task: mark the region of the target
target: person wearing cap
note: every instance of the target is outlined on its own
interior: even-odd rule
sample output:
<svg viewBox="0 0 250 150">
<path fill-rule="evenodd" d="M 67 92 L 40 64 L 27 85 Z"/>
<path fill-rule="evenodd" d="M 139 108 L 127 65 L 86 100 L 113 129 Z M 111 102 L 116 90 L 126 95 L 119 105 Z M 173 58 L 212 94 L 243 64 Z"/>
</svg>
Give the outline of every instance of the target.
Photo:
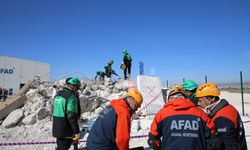
<svg viewBox="0 0 250 150">
<path fill-rule="evenodd" d="M 123 68 L 124 74 L 124 79 L 127 80 L 125 79 L 130 78 L 131 72 L 132 60 L 131 55 L 126 51 L 128 50 L 123 50 L 123 55 L 124 53 L 123 59 L 123 63 L 121 64 L 124 64 L 124 70 Z"/>
<path fill-rule="evenodd" d="M 168 98 L 168 102 L 164 106 L 155 116 L 151 125 L 149 134 L 148 143 L 151 149 L 158 150 L 206 150 L 207 147 L 206 140 L 210 138 L 213 130 L 213 124 L 211 124 L 210 120 L 203 111 L 195 106 L 194 103 L 187 99 L 187 95 L 185 91 L 181 88 L 173 88 L 169 93 Z"/>
<path fill-rule="evenodd" d="M 196 91 L 196 90 L 198 87 L 197 83 L 192 80 L 187 80 L 183 82 L 182 85 L 183 90 L 187 93 L 188 99 L 190 99 L 196 106 L 198 102 L 198 100 L 195 95 Z"/>
<path fill-rule="evenodd" d="M 199 106 L 203 108 L 203 109 L 211 119 L 214 124 L 215 128 L 215 136 L 213 141 L 211 141 L 211 142 L 220 140 L 218 141 L 219 145 L 214 144 L 216 143 L 211 143 L 211 145 L 213 145 L 223 150 L 247 150 L 247 146 L 245 136 L 245 132 L 242 120 L 236 108 L 229 104 L 227 100 L 219 98 L 220 94 L 220 90 L 215 83 L 205 83 L 205 84 L 201 84 L 197 89 L 196 93 L 196 97 L 199 99 L 198 104 Z"/>
<path fill-rule="evenodd" d="M 79 127 L 78 120 L 80 116 L 80 103 L 77 91 L 81 88 L 81 83 L 79 79 L 72 77 L 70 77 L 66 79 L 66 83 L 64 88 L 62 90 L 58 91 L 53 101 L 54 106 L 53 111 L 53 121 L 52 130 L 53 138 L 54 136 L 57 140 L 56 139 L 57 145 L 57 150 L 68 150 L 70 147 L 72 143 L 77 143 L 79 138 L 78 133 L 79 135 Z"/>
<path fill-rule="evenodd" d="M 117 99 L 110 102 L 110 106 L 109 106 L 102 111 L 100 115 L 95 122 L 89 133 L 89 135 L 87 139 L 86 148 L 88 150 L 117 150 L 115 149 L 124 150 L 128 150 L 129 148 L 130 131 L 131 123 L 131 117 L 134 112 L 140 107 L 143 101 L 143 98 L 141 94 L 138 90 L 131 90 L 127 93 L 126 97 Z"/>
</svg>

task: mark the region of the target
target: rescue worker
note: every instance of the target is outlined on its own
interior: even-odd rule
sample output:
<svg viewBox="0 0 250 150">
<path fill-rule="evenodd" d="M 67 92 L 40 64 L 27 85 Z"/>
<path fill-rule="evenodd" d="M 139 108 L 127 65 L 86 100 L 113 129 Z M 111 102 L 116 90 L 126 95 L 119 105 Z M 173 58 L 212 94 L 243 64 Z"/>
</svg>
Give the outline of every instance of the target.
<svg viewBox="0 0 250 150">
<path fill-rule="evenodd" d="M 199 99 L 198 104 L 198 105 L 202 107 L 207 114 L 211 119 L 215 126 L 216 133 L 215 135 L 219 138 L 222 143 L 221 144 L 220 149 L 231 150 L 247 150 L 247 145 L 246 143 L 244 127 L 240 116 L 237 110 L 230 104 L 229 104 L 227 100 L 219 98 L 220 92 L 216 84 L 212 83 L 207 83 L 200 85 L 197 89 L 196 93 L 196 97 Z"/>
<path fill-rule="evenodd" d="M 105 71 L 105 75 L 109 78 L 111 78 L 112 72 L 112 68 L 113 60 L 110 60 L 106 66 L 104 67 Z"/>
<path fill-rule="evenodd" d="M 70 77 L 66 79 L 66 85 L 62 90 L 58 91 L 56 96 L 54 97 L 53 120 L 53 137 L 57 138 L 57 149 L 60 150 L 68 150 L 73 142 L 73 144 L 77 143 L 79 138 L 79 127 L 78 120 L 80 116 L 80 103 L 77 91 L 80 89 L 81 83 L 78 79 L 73 77 Z"/>
<path fill-rule="evenodd" d="M 0 100 L 1 102 L 3 91 L 3 90 L 0 86 Z"/>
<path fill-rule="evenodd" d="M 210 120 L 203 111 L 195 106 L 194 103 L 187 99 L 187 96 L 184 90 L 180 88 L 173 88 L 169 93 L 168 97 L 168 101 L 161 110 L 157 113 L 152 122 L 149 135 L 148 144 L 151 149 L 158 150 L 205 150 L 207 146 L 205 141 L 210 137 L 213 124 L 211 124 Z"/>
<path fill-rule="evenodd" d="M 132 60 L 131 55 L 126 51 L 128 50 L 124 50 L 123 53 L 124 54 L 123 59 L 123 64 L 125 64 L 125 69 L 123 70 L 124 72 L 124 79 L 130 78 L 131 72 Z"/>
<path fill-rule="evenodd" d="M 167 101 L 167 94 L 168 88 L 164 87 L 163 87 L 161 91 L 162 93 L 163 99 L 166 104 Z"/>
<path fill-rule="evenodd" d="M 96 81 L 97 77 L 99 77 L 99 81 L 102 82 L 104 81 L 105 73 L 101 71 L 97 71 L 96 74 L 95 79 Z"/>
<path fill-rule="evenodd" d="M 188 99 L 190 99 L 196 106 L 198 102 L 198 100 L 195 96 L 196 90 L 198 87 L 198 85 L 192 80 L 187 80 L 183 82 L 182 85 L 183 90 L 187 93 Z"/>
<path fill-rule="evenodd" d="M 3 89 L 2 94 L 3 96 L 2 97 L 4 102 L 5 102 L 8 96 L 8 90 L 4 88 Z"/>
<path fill-rule="evenodd" d="M 143 101 L 143 98 L 141 94 L 138 90 L 129 90 L 125 98 L 121 98 L 116 100 L 112 100 L 109 107 L 105 108 L 95 122 L 93 126 L 90 131 L 89 135 L 87 139 L 86 148 L 88 150 L 123 150 L 128 150 L 129 148 L 130 131 L 131 123 L 131 117 L 134 112 L 140 107 Z"/>
</svg>

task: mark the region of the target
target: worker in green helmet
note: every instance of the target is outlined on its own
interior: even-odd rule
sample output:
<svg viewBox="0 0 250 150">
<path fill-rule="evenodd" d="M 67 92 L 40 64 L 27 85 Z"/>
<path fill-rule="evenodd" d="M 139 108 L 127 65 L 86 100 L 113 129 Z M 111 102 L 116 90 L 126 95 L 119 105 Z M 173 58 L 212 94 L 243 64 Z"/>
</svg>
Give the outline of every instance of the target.
<svg viewBox="0 0 250 150">
<path fill-rule="evenodd" d="M 66 81 L 65 87 L 61 90 L 56 93 L 58 94 L 54 97 L 53 120 L 53 128 L 52 126 L 53 137 L 57 138 L 57 149 L 60 150 L 68 150 L 72 144 L 77 145 L 74 143 L 77 143 L 79 138 L 78 133 L 79 135 L 79 127 L 78 120 L 80 116 L 80 103 L 78 93 L 77 91 L 81 88 L 81 83 L 79 79 L 72 77 L 68 77 Z"/>
<path fill-rule="evenodd" d="M 112 65 L 114 61 L 112 60 L 111 59 L 105 67 L 104 66 L 105 71 L 105 75 L 109 78 L 111 78 L 112 72 Z"/>
<path fill-rule="evenodd" d="M 126 51 L 128 50 L 124 50 L 123 53 L 124 54 L 123 59 L 123 63 L 121 63 L 125 65 L 123 66 L 125 66 L 123 70 L 124 72 L 124 79 L 130 78 L 131 72 L 132 60 L 131 55 Z"/>
<path fill-rule="evenodd" d="M 100 82 L 104 81 L 105 73 L 102 71 L 98 71 L 96 72 L 95 81 L 99 76 L 99 81 L 102 81 Z"/>
<path fill-rule="evenodd" d="M 112 64 L 115 62 L 112 60 L 111 59 L 105 67 L 104 66 L 105 70 L 105 73 L 106 77 L 111 78 L 112 73 L 113 74 L 119 77 L 119 76 L 112 68 Z"/>
<path fill-rule="evenodd" d="M 197 100 L 195 93 L 196 93 L 196 90 L 198 87 L 197 83 L 192 80 L 187 80 L 182 83 L 182 87 L 187 94 L 189 100 L 190 99 L 196 106 L 198 102 L 198 98 Z"/>
</svg>

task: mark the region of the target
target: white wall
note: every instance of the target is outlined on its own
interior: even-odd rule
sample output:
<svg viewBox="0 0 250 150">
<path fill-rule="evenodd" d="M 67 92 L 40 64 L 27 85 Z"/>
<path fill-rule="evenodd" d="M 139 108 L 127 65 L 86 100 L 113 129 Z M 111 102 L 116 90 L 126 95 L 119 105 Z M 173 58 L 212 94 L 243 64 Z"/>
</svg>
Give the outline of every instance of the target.
<svg viewBox="0 0 250 150">
<path fill-rule="evenodd" d="M 16 93 L 19 89 L 21 83 L 25 83 L 24 84 L 29 80 L 35 79 L 34 78 L 34 77 L 39 75 L 40 76 L 42 81 L 49 81 L 50 79 L 50 66 L 49 64 L 37 62 L 26 60 L 10 57 L 5 56 L 1 56 L 0 59 L 0 69 L 2 69 L 2 71 L 0 74 L 0 87 L 2 87 L 8 89 L 13 88 L 13 92 Z M 13 73 L 6 73 L 6 69 L 9 69 L 13 70 Z"/>
<path fill-rule="evenodd" d="M 153 76 L 145 76 L 139 75 L 141 76 L 137 76 L 137 86 L 138 90 L 142 93 L 144 101 L 140 109 L 139 110 L 141 109 L 143 114 L 154 114 L 158 112 L 163 106 L 164 105 L 164 101 L 162 96 L 161 87 L 161 82 L 159 77 Z"/>
</svg>

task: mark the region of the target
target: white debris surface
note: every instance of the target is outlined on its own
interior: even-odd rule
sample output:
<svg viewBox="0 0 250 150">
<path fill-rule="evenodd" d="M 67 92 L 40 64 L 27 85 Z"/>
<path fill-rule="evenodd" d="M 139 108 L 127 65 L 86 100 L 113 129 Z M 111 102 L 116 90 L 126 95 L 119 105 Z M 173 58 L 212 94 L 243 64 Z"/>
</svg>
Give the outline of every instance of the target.
<svg viewBox="0 0 250 150">
<path fill-rule="evenodd" d="M 54 94 L 52 86 L 56 84 L 59 89 L 63 84 L 64 80 L 57 82 L 48 84 L 44 83 L 37 87 L 34 87 L 26 94 L 29 99 L 21 109 L 17 109 L 6 118 L 0 125 L 0 143 L 36 142 L 51 142 L 56 140 L 52 136 L 52 104 L 53 96 Z M 100 106 L 108 105 L 108 102 L 112 99 L 125 96 L 125 91 L 129 88 L 129 84 L 124 83 L 128 81 L 119 80 L 114 82 L 110 80 L 106 80 L 104 85 L 95 81 L 90 80 L 88 81 L 82 81 L 83 86 L 81 88 L 79 93 L 80 97 L 82 112 L 82 119 L 85 120 L 96 118 L 101 110 Z M 147 136 L 149 131 L 153 116 L 146 116 L 132 121 L 131 130 L 130 148 L 141 146 L 148 147 L 147 142 Z M 237 93 L 221 92 L 221 98 L 227 99 L 238 110 L 242 117 L 246 132 L 246 137 L 249 148 L 250 144 L 250 111 L 249 107 L 250 103 L 250 94 L 244 94 L 245 112 L 245 116 L 242 116 L 241 94 Z M 54 150 L 56 145 L 54 144 L 39 144 L 37 145 L 26 145 L 4 146 L 0 146 L 0 149 L 7 150 L 11 149 L 22 150 Z M 82 150 L 85 145 L 85 142 L 80 142 L 78 147 Z M 80 140 L 82 141 L 86 141 L 88 133 Z M 5 122 L 12 120 L 13 122 L 8 124 Z M 14 116 L 12 115 L 18 111 L 18 113 Z M 73 149 L 72 145 L 71 149 Z"/>
</svg>

